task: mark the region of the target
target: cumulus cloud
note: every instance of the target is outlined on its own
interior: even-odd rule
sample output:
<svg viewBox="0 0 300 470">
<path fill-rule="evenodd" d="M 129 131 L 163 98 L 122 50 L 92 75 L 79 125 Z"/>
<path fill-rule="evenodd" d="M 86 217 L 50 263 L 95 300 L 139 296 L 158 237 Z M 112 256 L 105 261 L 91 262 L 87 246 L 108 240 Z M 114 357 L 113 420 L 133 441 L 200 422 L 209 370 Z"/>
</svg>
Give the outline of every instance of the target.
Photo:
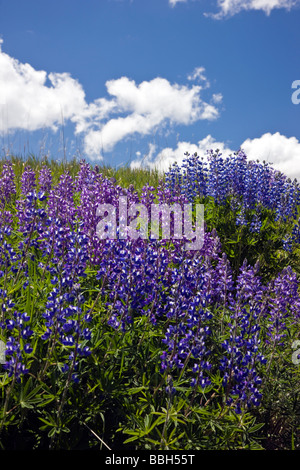
<svg viewBox="0 0 300 470">
<path fill-rule="evenodd" d="M 188 1 L 186 0 L 169 0 L 169 4 L 173 7 L 178 3 L 185 3 Z"/>
<path fill-rule="evenodd" d="M 171 126 L 176 125 L 188 125 L 200 120 L 214 120 L 220 115 L 216 106 L 202 100 L 200 95 L 202 87 L 194 85 L 190 88 L 184 85 L 172 84 L 167 79 L 157 78 L 137 84 L 125 76 L 118 79 L 106 82 L 107 93 L 112 97 L 105 103 L 111 111 L 123 115 L 116 117 L 111 116 L 109 120 L 101 125 L 96 126 L 87 133 L 85 138 L 86 148 L 90 155 L 99 153 L 101 149 L 109 151 L 120 141 L 131 135 L 138 134 L 142 136 L 149 135 L 158 127 L 168 122 Z"/>
<path fill-rule="evenodd" d="M 282 172 L 289 177 L 300 179 L 300 141 L 295 137 L 288 138 L 278 132 L 274 134 L 266 133 L 259 138 L 249 139 L 245 140 L 242 144 L 241 147 L 247 155 L 249 160 L 255 160 L 266 161 L 272 163 L 272 166 Z"/>
<path fill-rule="evenodd" d="M 295 178 L 300 179 L 300 142 L 294 137 L 289 138 L 277 132 L 276 134 L 266 133 L 259 138 L 247 139 L 242 143 L 240 147 L 246 154 L 248 160 L 258 160 L 261 162 L 265 161 L 271 163 L 272 167 L 280 171 L 290 178 Z M 225 158 L 239 149 L 238 148 L 232 149 L 225 143 L 216 141 L 210 134 L 195 144 L 183 141 L 178 142 L 176 148 L 165 148 L 157 153 L 156 148 L 153 144 L 149 145 L 149 153 L 143 156 L 139 155 L 131 164 L 131 168 L 147 167 L 161 171 L 166 171 L 175 161 L 180 165 L 185 157 L 185 151 L 193 155 L 196 151 L 199 156 L 206 158 L 207 150 L 214 150 L 219 149 Z"/>
<path fill-rule="evenodd" d="M 251 10 L 260 10 L 264 12 L 268 15 L 275 9 L 284 9 L 289 11 L 294 7 L 300 4 L 300 0 L 218 0 L 217 3 L 219 10 L 216 14 L 209 13 L 205 13 L 205 16 L 209 16 L 216 19 L 220 19 L 226 17 L 230 17 L 234 15 L 239 13 L 244 10 L 248 11 Z"/>
<path fill-rule="evenodd" d="M 258 10 L 265 12 L 265 14 L 269 16 L 273 10 L 278 9 L 284 9 L 289 11 L 300 4 L 300 0 L 217 0 L 218 13 L 204 13 L 205 16 L 211 17 L 215 19 L 222 19 L 226 17 L 230 17 L 243 11 Z M 172 8 L 178 3 L 183 2 L 185 3 L 189 0 L 169 0 L 169 4 Z"/>
<path fill-rule="evenodd" d="M 139 168 L 144 166 L 161 171 L 166 171 L 173 163 L 177 162 L 178 165 L 181 165 L 186 153 L 187 152 L 192 155 L 196 153 L 201 157 L 206 157 L 207 150 L 213 149 L 214 150 L 219 149 L 224 155 L 228 155 L 234 152 L 223 142 L 217 142 L 210 134 L 195 144 L 190 142 L 182 141 L 178 142 L 176 148 L 167 147 L 156 154 L 156 148 L 152 143 L 149 147 L 149 153 L 131 162 L 131 168 Z"/>
<path fill-rule="evenodd" d="M 223 99 L 223 95 L 220 93 L 216 93 L 218 94 L 213 94 L 212 97 L 212 101 L 216 104 L 217 104 L 221 103 Z"/>
<path fill-rule="evenodd" d="M 58 124 L 62 122 L 62 115 L 64 119 L 72 119 L 77 112 L 85 107 L 85 94 L 81 85 L 68 74 L 64 73 L 59 74 L 51 73 L 49 75 L 44 71 L 35 70 L 30 64 L 23 64 L 1 51 L 0 45 L 0 104 L 1 108 L 0 119 L 0 132 L 7 132 L 17 129 L 23 129 L 32 131 L 46 127 L 56 129 Z M 47 77 L 52 86 L 46 86 Z"/>
<path fill-rule="evenodd" d="M 191 81 L 200 80 L 206 82 L 207 82 L 207 79 L 205 73 L 205 68 L 203 67 L 196 67 L 192 73 L 188 75 L 187 79 Z"/>
<path fill-rule="evenodd" d="M 75 126 L 75 134 L 80 134 L 83 138 L 84 150 L 90 158 L 101 158 L 101 151 L 111 151 L 117 143 L 133 135 L 145 136 L 151 133 L 159 126 L 189 125 L 199 120 L 213 120 L 219 116 L 217 104 L 213 97 L 210 104 L 201 97 L 202 87 L 193 83 L 191 86 L 172 84 L 167 80 L 159 77 L 138 84 L 133 80 L 123 77 L 105 82 L 108 97 L 101 97 L 90 103 L 86 102 L 85 93 L 81 84 L 67 73 L 48 73 L 33 68 L 30 64 L 23 64 L 1 51 L 1 40 L 0 45 L 0 132 L 9 132 L 18 129 L 33 131 L 44 128 L 57 129 L 63 120 L 72 122 Z"/>
</svg>

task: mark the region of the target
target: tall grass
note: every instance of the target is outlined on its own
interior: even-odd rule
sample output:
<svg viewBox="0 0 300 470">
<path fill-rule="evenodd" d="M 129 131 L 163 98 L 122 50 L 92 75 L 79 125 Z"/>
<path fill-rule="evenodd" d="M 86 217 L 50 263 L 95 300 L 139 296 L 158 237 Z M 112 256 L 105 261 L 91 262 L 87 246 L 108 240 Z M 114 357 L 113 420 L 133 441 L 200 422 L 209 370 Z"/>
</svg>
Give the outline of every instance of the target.
<svg viewBox="0 0 300 470">
<path fill-rule="evenodd" d="M 39 158 L 32 153 L 26 156 L 8 155 L 0 159 L 0 171 L 2 171 L 4 162 L 8 160 L 13 163 L 17 185 L 23 172 L 25 167 L 28 166 L 37 172 L 44 166 L 46 166 L 51 169 L 53 176 L 53 183 L 56 185 L 61 175 L 67 172 L 74 178 L 80 169 L 80 161 L 77 157 L 67 160 L 44 157 Z M 100 162 L 89 162 L 92 168 L 98 167 L 99 171 L 104 177 L 113 178 L 116 180 L 115 184 L 128 188 L 131 184 L 139 192 L 147 183 L 151 186 L 157 187 L 160 180 L 164 180 L 164 173 L 160 172 L 156 169 L 144 168 L 132 168 L 128 165 L 116 168 Z"/>
</svg>

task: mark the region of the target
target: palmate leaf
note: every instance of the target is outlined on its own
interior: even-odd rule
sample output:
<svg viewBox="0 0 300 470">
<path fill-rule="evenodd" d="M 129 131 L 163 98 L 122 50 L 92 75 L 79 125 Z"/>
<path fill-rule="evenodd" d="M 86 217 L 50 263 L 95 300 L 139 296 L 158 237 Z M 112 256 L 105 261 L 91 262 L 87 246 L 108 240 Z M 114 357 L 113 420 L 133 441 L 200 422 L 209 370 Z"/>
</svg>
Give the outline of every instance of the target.
<svg viewBox="0 0 300 470">
<path fill-rule="evenodd" d="M 186 432 L 183 432 L 177 436 L 175 437 L 173 438 L 175 439 L 170 440 L 171 437 L 173 437 L 173 432 L 177 429 L 175 428 L 171 433 L 169 437 L 168 443 L 167 443 L 169 447 L 173 446 L 174 444 L 184 437 L 185 433 Z"/>
<path fill-rule="evenodd" d="M 44 430 L 48 428 L 48 427 L 52 427 L 51 428 L 56 426 L 56 424 L 55 420 L 50 417 L 51 420 L 46 420 L 45 418 L 41 417 L 39 417 L 39 420 L 45 424 L 45 426 L 41 426 L 40 429 Z"/>
<path fill-rule="evenodd" d="M 44 407 L 56 399 L 56 396 L 52 394 L 43 394 L 42 399 L 37 405 L 39 407 Z"/>
<path fill-rule="evenodd" d="M 125 441 L 125 443 L 133 441 L 139 439 L 144 438 L 144 437 L 149 435 L 156 427 L 164 423 L 165 421 L 165 417 L 163 416 L 158 417 L 152 424 L 152 418 L 151 414 L 145 416 L 144 420 L 138 424 L 142 427 L 139 429 L 134 430 L 126 429 L 122 431 L 124 432 L 122 433 L 131 435 L 132 437 Z"/>
<path fill-rule="evenodd" d="M 34 405 L 38 405 L 43 402 L 44 399 L 41 393 L 43 389 L 43 388 L 42 384 L 30 390 L 32 386 L 32 378 L 30 377 L 27 381 L 24 387 L 22 387 L 20 392 L 19 399 L 19 403 L 22 408 L 27 408 L 31 409 L 34 408 Z"/>
<path fill-rule="evenodd" d="M 135 387 L 128 389 L 127 390 L 128 394 L 133 395 L 134 395 L 141 392 L 145 390 L 147 390 L 150 388 L 145 386 L 141 386 L 139 387 Z"/>
</svg>

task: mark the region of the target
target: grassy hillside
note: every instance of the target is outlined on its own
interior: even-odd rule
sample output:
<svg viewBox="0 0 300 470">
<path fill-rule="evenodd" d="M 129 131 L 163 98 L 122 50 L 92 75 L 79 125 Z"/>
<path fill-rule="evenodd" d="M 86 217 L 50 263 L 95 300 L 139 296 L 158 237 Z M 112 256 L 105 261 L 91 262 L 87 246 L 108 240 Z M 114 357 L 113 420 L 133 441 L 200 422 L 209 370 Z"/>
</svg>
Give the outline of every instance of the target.
<svg viewBox="0 0 300 470">
<path fill-rule="evenodd" d="M 300 407 L 298 398 L 300 373 L 299 220 L 300 189 L 297 181 L 291 181 L 266 163 L 248 162 L 242 151 L 226 159 L 217 152 L 210 154 L 207 163 L 197 156 L 187 155 L 181 167 L 174 165 L 164 176 L 149 170 L 116 169 L 79 162 L 41 161 L 30 155 L 26 160 L 12 156 L 0 162 L 0 337 L 4 350 L 0 367 L 0 444 L 3 449 L 98 449 L 127 450 L 147 449 L 157 450 L 300 449 Z M 203 246 L 196 250 L 187 250 L 184 239 L 119 238 L 100 240 L 96 233 L 98 204 L 109 204 L 117 209 L 119 197 L 125 195 L 129 204 L 141 203 L 149 210 L 151 203 L 183 206 L 200 204 L 204 205 L 205 231 Z"/>
</svg>

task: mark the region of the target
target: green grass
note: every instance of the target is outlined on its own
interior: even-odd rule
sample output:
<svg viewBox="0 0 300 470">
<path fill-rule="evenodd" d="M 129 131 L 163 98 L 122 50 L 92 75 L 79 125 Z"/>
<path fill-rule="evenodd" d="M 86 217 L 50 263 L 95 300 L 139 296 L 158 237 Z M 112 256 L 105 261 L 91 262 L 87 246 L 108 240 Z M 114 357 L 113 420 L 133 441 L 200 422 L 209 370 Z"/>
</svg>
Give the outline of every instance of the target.
<svg viewBox="0 0 300 470">
<path fill-rule="evenodd" d="M 3 276 L 0 283 L 16 303 L 15 310 L 29 313 L 34 334 L 32 342 L 33 351 L 27 360 L 30 367 L 30 375 L 22 377 L 21 383 L 13 383 L 0 366 L 0 447 L 13 450 L 46 449 L 50 446 L 57 449 L 98 449 L 102 445 L 92 431 L 114 450 L 147 449 L 151 450 L 282 449 L 300 449 L 300 422 L 299 389 L 300 367 L 291 362 L 293 340 L 299 337 L 299 323 L 294 324 L 291 316 L 286 319 L 291 323 L 284 348 L 266 353 L 273 358 L 267 371 L 261 365 L 261 374 L 264 378 L 264 398 L 260 408 L 238 414 L 225 404 L 220 375 L 217 370 L 212 373 L 212 385 L 205 389 L 190 387 L 189 364 L 180 373 L 175 371 L 173 378 L 178 394 L 167 394 L 165 388 L 169 376 L 160 372 L 160 357 L 165 346 L 161 342 L 170 320 L 159 318 L 155 327 L 146 316 L 135 316 L 133 323 L 124 334 L 107 325 L 109 314 L 105 296 L 99 295 L 102 289 L 96 277 L 97 268 L 89 266 L 81 287 L 86 299 L 83 308 L 85 314 L 92 308 L 93 315 L 91 348 L 94 354 L 79 361 L 80 384 L 71 383 L 67 374 L 60 373 L 63 363 L 68 362 L 69 350 L 58 341 L 46 343 L 40 339 L 44 326 L 42 319 L 48 295 L 52 291 L 51 274 L 39 266 L 39 261 L 47 262 L 33 246 L 23 255 L 29 269 L 18 277 L 7 266 L 7 275 Z M 260 234 L 250 234 L 237 230 L 229 205 L 220 207 L 211 200 L 205 201 L 207 226 L 210 230 L 215 227 L 230 261 L 237 270 L 245 256 L 252 265 L 259 259 L 263 276 L 268 280 L 289 264 L 299 274 L 299 252 L 289 255 L 282 252 L 279 245 L 286 227 L 273 221 L 272 214 L 264 213 L 265 226 Z M 18 197 L 22 172 L 27 165 L 37 172 L 45 164 L 52 170 L 54 186 L 64 172 L 69 172 L 74 179 L 80 167 L 79 160 L 61 161 L 29 155 L 25 158 L 11 155 L 7 157 L 14 165 Z M 162 175 L 150 169 L 132 169 L 128 166 L 117 168 L 98 164 L 100 173 L 107 177 L 116 179 L 116 184 L 126 188 L 132 184 L 139 193 L 146 184 L 157 188 Z M 226 324 L 230 321 L 230 312 L 221 307 L 214 309 L 212 324 L 213 355 L 218 358 Z M 18 253 L 22 234 L 14 227 L 13 236 L 8 241 Z M 14 211 L 14 200 L 8 209 Z M 1 159 L 0 172 L 5 160 Z"/>
<path fill-rule="evenodd" d="M 151 186 L 157 187 L 160 180 L 163 180 L 164 174 L 159 172 L 157 169 L 143 168 L 132 168 L 128 165 L 117 168 L 112 167 L 106 164 L 94 162 L 89 162 L 94 169 L 97 165 L 99 167 L 99 171 L 104 177 L 115 178 L 118 185 L 127 188 L 132 184 L 138 192 L 147 184 Z M 19 181 L 25 167 L 30 166 L 33 170 L 38 171 L 44 166 L 51 168 L 53 179 L 53 183 L 56 184 L 63 173 L 68 172 L 74 179 L 80 168 L 80 160 L 74 157 L 73 159 L 64 161 L 62 160 L 50 159 L 46 157 L 42 158 L 39 158 L 32 154 L 30 154 L 25 158 L 21 156 L 9 155 L 7 157 L 0 160 L 0 171 L 2 171 L 3 164 L 7 159 L 13 163 L 17 181 Z"/>
</svg>

